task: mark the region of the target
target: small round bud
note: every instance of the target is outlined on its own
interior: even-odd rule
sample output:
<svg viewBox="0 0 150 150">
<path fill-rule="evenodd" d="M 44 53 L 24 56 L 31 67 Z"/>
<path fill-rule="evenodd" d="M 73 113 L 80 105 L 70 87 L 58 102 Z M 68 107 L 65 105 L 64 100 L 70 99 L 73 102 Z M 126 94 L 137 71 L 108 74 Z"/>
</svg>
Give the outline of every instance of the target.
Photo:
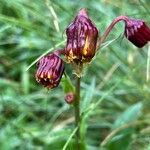
<svg viewBox="0 0 150 150">
<path fill-rule="evenodd" d="M 75 96 L 73 92 L 70 92 L 65 95 L 65 100 L 68 104 L 72 104 L 74 102 Z"/>
</svg>

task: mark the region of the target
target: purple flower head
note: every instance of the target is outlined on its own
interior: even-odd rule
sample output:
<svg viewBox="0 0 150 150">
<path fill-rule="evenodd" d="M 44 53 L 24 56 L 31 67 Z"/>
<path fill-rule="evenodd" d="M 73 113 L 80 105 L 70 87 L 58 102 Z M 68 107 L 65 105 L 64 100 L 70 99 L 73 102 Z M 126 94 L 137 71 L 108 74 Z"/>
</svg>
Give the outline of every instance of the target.
<svg viewBox="0 0 150 150">
<path fill-rule="evenodd" d="M 66 30 L 67 39 L 67 43 L 65 49 L 65 55 L 68 62 L 73 62 L 77 63 L 90 62 L 92 58 L 93 58 L 95 54 L 97 41 L 98 35 L 98 30 L 89 18 L 85 9 L 81 9 L 78 14 L 74 21 L 70 24 Z"/>
<path fill-rule="evenodd" d="M 57 55 L 53 53 L 54 54 L 49 54 L 46 56 L 42 57 L 39 61 L 37 65 L 38 67 L 37 71 L 35 76 L 37 81 L 38 82 L 49 89 L 51 89 L 58 86 L 59 83 L 61 79 L 62 75 L 64 71 L 64 63 L 62 59 Z"/>
<path fill-rule="evenodd" d="M 140 48 L 147 44 L 148 42 L 149 40 L 150 42 L 150 28 L 146 25 L 144 21 L 135 19 L 130 19 L 129 17 L 126 21 L 125 30 L 125 34 L 126 38 L 136 46 Z"/>
</svg>

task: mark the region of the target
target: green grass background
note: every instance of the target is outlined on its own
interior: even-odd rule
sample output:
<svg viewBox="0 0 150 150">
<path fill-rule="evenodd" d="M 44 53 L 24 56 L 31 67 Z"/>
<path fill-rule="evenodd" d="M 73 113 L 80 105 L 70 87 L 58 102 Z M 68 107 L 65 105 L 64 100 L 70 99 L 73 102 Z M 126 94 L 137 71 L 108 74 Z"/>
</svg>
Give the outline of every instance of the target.
<svg viewBox="0 0 150 150">
<path fill-rule="evenodd" d="M 49 91 L 36 83 L 34 76 L 37 67 L 34 65 L 26 72 L 26 68 L 36 59 L 48 51 L 59 48 L 64 47 L 65 33 L 66 28 L 76 15 L 80 8 L 87 8 L 90 16 L 95 23 L 101 35 L 114 18 L 120 15 L 127 15 L 131 17 L 144 19 L 150 27 L 150 0 L 144 0 L 74 0 L 0 0 L 0 150 L 77 150 L 74 146 L 74 138 L 70 138 L 74 135 L 74 126 L 73 107 L 68 105 L 64 100 L 65 95 L 62 88 L 63 82 L 56 89 Z M 81 129 L 87 150 L 150 150 L 150 81 L 149 76 L 150 70 L 148 55 L 148 50 L 150 54 L 150 46 L 148 45 L 141 49 L 135 47 L 123 37 L 124 27 L 124 23 L 119 23 L 114 28 L 102 46 L 99 53 L 87 68 L 81 84 L 81 107 L 83 119 Z M 70 66 L 66 65 L 66 71 L 74 84 L 74 77 Z"/>
</svg>

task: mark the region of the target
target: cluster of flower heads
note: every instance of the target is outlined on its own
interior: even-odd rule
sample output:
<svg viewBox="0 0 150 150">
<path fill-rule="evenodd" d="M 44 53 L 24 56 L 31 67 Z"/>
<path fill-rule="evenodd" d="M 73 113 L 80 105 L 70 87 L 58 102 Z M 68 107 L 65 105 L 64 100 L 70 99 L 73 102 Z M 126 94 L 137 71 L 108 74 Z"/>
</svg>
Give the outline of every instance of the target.
<svg viewBox="0 0 150 150">
<path fill-rule="evenodd" d="M 96 51 L 117 22 L 122 21 L 126 22 L 125 23 L 125 29 L 124 34 L 126 38 L 136 46 L 140 48 L 141 48 L 145 45 L 150 41 L 150 29 L 143 20 L 139 20 L 131 18 L 129 18 L 125 16 L 120 16 L 115 19 L 107 29 L 102 37 L 101 36 L 98 42 L 98 30 L 95 25 L 90 19 L 85 9 L 81 9 L 78 14 L 75 18 L 73 22 L 67 27 L 66 32 L 67 38 L 67 42 L 65 48 L 62 50 L 58 50 L 45 56 L 41 58 L 37 64 L 38 68 L 35 76 L 36 76 L 37 83 L 38 82 L 49 89 L 51 89 L 57 87 L 59 83 L 64 72 L 64 62 L 60 56 L 62 53 L 65 57 L 65 61 L 74 65 L 80 68 L 83 64 L 88 63 L 90 62 L 95 55 Z"/>
</svg>

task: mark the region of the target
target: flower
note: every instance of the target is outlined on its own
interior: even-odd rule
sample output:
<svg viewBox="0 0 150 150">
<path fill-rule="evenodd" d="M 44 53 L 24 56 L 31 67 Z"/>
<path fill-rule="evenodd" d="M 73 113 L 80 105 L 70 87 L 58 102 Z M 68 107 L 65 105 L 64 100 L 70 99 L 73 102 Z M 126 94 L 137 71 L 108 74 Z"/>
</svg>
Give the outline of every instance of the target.
<svg viewBox="0 0 150 150">
<path fill-rule="evenodd" d="M 37 65 L 38 67 L 37 71 L 35 76 L 37 81 L 38 82 L 49 89 L 51 89 L 58 86 L 59 83 L 61 79 L 62 75 L 64 71 L 64 63 L 62 59 L 57 55 L 53 53 L 52 54 L 48 54 L 47 56 L 42 57 L 39 61 Z"/>
<path fill-rule="evenodd" d="M 81 9 L 78 14 L 74 21 L 70 24 L 66 30 L 67 39 L 67 43 L 65 49 L 65 54 L 67 62 L 71 63 L 73 62 L 77 64 L 79 63 L 90 62 L 92 58 L 93 58 L 95 54 L 97 41 L 98 35 L 98 30 L 89 18 L 85 9 Z"/>
<path fill-rule="evenodd" d="M 136 46 L 140 48 L 147 44 L 148 42 L 149 40 L 150 42 L 150 29 L 143 20 L 140 20 L 128 18 L 125 22 L 126 22 L 125 29 L 125 34 L 126 38 Z"/>
</svg>

